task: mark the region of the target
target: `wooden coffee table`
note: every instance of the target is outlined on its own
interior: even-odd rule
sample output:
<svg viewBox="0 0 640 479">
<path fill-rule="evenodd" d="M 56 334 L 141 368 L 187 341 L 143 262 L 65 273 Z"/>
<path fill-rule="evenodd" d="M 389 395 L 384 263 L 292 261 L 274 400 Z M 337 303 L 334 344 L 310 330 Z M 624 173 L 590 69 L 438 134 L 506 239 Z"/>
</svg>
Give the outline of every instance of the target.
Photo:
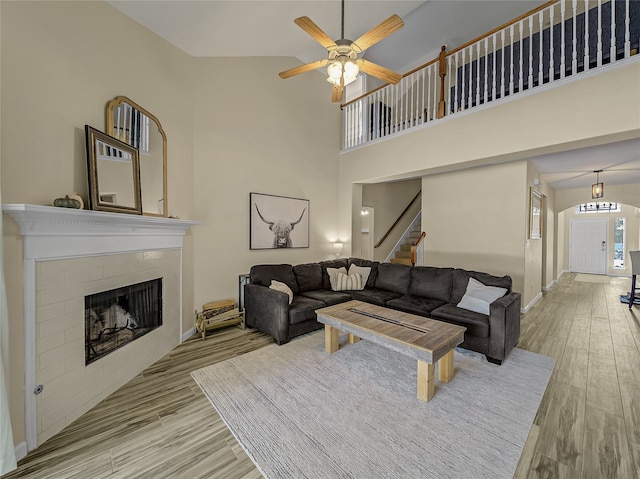
<svg viewBox="0 0 640 479">
<path fill-rule="evenodd" d="M 338 338 L 340 330 L 349 333 L 349 343 L 353 343 L 362 338 L 390 349 L 417 359 L 417 398 L 423 401 L 428 401 L 435 395 L 434 376 L 435 363 L 438 362 L 438 379 L 446 384 L 454 378 L 454 348 L 463 342 L 466 328 L 354 300 L 348 302 L 316 310 L 318 322 L 325 324 L 325 352 L 334 353 L 339 349 Z"/>
</svg>

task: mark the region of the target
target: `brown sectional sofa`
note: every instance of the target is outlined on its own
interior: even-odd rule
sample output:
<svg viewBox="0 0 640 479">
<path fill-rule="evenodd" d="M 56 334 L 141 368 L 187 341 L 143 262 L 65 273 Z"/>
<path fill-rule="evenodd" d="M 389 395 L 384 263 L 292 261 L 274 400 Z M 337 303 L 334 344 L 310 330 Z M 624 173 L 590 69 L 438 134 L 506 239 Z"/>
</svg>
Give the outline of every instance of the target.
<svg viewBox="0 0 640 479">
<path fill-rule="evenodd" d="M 465 339 L 461 347 L 485 354 L 490 362 L 501 364 L 518 341 L 520 333 L 520 294 L 512 291 L 512 279 L 508 276 L 498 277 L 484 273 L 451 268 L 424 267 L 375 262 L 354 258 L 341 259 L 300 265 L 278 264 L 254 265 L 250 271 L 250 284 L 245 285 L 244 300 L 246 325 L 272 335 L 277 344 L 282 344 L 299 335 L 321 328 L 322 324 L 317 322 L 315 310 L 354 299 L 466 327 Z M 487 286 L 504 288 L 507 292 L 489 305 L 489 315 L 457 307 L 467 290 L 470 277 Z M 348 270 L 351 264 L 372 269 L 362 290 L 332 291 L 327 268 L 344 268 Z M 293 299 L 289 305 L 289 294 L 269 288 L 272 280 L 286 284 L 293 294 Z"/>
</svg>

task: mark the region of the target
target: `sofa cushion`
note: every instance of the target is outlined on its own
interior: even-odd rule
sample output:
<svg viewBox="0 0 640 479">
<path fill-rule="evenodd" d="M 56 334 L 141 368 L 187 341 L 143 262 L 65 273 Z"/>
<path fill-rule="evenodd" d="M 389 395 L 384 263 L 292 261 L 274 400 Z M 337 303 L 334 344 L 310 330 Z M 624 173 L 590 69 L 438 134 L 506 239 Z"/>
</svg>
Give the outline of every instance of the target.
<svg viewBox="0 0 640 479">
<path fill-rule="evenodd" d="M 378 267 L 378 273 L 375 284 L 375 288 L 389 291 L 397 293 L 401 295 L 407 294 L 410 281 L 411 266 L 401 264 L 381 263 Z"/>
<path fill-rule="evenodd" d="M 437 308 L 443 305 L 447 304 L 447 302 L 441 300 L 412 295 L 405 295 L 387 302 L 386 306 L 390 308 L 422 316 L 428 316 Z"/>
<path fill-rule="evenodd" d="M 300 293 L 303 296 L 320 301 L 324 302 L 328 306 L 337 304 L 351 300 L 351 294 L 344 292 L 327 290 L 323 289 L 319 289 L 312 291 L 307 291 Z"/>
<path fill-rule="evenodd" d="M 499 287 L 507 289 L 507 294 L 511 292 L 512 284 L 512 279 L 509 275 L 499 277 L 484 273 L 459 269 L 455 269 L 453 272 L 453 285 L 450 303 L 458 304 L 460 302 L 466 291 L 469 277 L 472 277 L 485 285 Z"/>
<path fill-rule="evenodd" d="M 322 282 L 322 269 L 319 263 L 311 263 L 307 264 L 294 265 L 293 269 L 300 292 L 309 291 L 320 289 L 323 287 Z"/>
<path fill-rule="evenodd" d="M 334 291 L 340 291 L 363 290 L 363 285 L 362 277 L 359 273 L 351 274 L 346 274 L 339 272 L 336 277 L 336 281 L 334 287 L 333 286 Z"/>
<path fill-rule="evenodd" d="M 453 282 L 453 268 L 442 268 L 418 266 L 411 269 L 411 279 L 408 293 L 411 295 L 438 300 L 446 302 L 450 302 Z"/>
<path fill-rule="evenodd" d="M 319 263 L 321 267 L 322 271 L 323 284 L 322 288 L 331 290 L 331 286 L 329 276 L 326 270 L 328 268 L 333 268 L 338 269 L 342 267 L 346 269 L 348 268 L 348 258 L 339 259 L 323 261 Z"/>
<path fill-rule="evenodd" d="M 356 291 L 351 291 L 351 295 L 352 299 L 361 301 L 381 306 L 386 306 L 386 303 L 391 300 L 403 296 L 399 293 L 373 288 L 371 289 L 367 289 Z"/>
<path fill-rule="evenodd" d="M 293 293 L 291 289 L 284 283 L 274 280 L 272 280 L 270 285 L 269 288 L 278 291 L 282 292 L 288 295 L 288 305 L 289 303 L 290 305 L 293 300 Z"/>
<path fill-rule="evenodd" d="M 376 261 L 372 261 L 358 258 L 349 258 L 349 265 L 355 265 L 361 267 L 367 267 L 371 268 L 368 278 L 367 277 L 365 288 L 371 288 L 375 287 L 375 283 L 378 273 L 378 266 L 380 263 Z"/>
<path fill-rule="evenodd" d="M 316 310 L 327 306 L 324 302 L 300 295 L 295 295 L 294 299 L 289 307 L 289 320 L 290 324 L 296 324 L 311 320 L 316 320 Z"/>
<path fill-rule="evenodd" d="M 353 264 L 349 265 L 348 275 L 350 276 L 356 274 L 360 275 L 362 283 L 358 289 L 363 289 L 365 287 L 371 272 L 371 267 L 363 267 Z"/>
<path fill-rule="evenodd" d="M 250 270 L 250 280 L 252 284 L 259 284 L 267 287 L 270 286 L 272 280 L 275 280 L 284 283 L 296 294 L 299 290 L 298 286 L 292 265 L 288 264 L 262 264 L 262 265 L 253 265 Z"/>
<path fill-rule="evenodd" d="M 467 328 L 466 334 L 479 337 L 489 337 L 489 316 L 456 307 L 454 304 L 448 303 L 434 310 L 431 314 L 432 319 L 441 320 Z"/>
<path fill-rule="evenodd" d="M 334 291 L 337 291 L 337 286 L 336 288 L 338 274 L 342 273 L 343 274 L 347 274 L 347 271 L 345 267 L 335 268 L 328 267 L 326 270 L 328 277 L 329 277 L 330 289 Z"/>
<path fill-rule="evenodd" d="M 491 286 L 487 286 L 473 278 L 469 278 L 467 289 L 461 300 L 457 305 L 458 308 L 462 308 L 471 311 L 488 315 L 490 314 L 490 304 L 499 298 L 503 297 L 506 293 L 508 289 Z"/>
</svg>

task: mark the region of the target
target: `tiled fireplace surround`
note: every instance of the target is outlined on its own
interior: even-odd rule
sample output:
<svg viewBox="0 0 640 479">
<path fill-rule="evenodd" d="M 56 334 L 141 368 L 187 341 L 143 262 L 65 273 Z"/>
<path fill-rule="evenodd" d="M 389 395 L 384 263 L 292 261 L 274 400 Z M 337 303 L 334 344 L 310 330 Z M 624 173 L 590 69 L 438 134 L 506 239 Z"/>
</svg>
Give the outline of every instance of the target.
<svg viewBox="0 0 640 479">
<path fill-rule="evenodd" d="M 76 210 L 32 205 L 3 205 L 3 210 L 12 216 L 20 225 L 24 243 L 25 406 L 27 449 L 32 450 L 65 427 L 169 351 L 182 340 L 182 239 L 188 228 L 198 222 L 123 214 Z M 86 366 L 84 343 L 84 299 L 87 295 L 157 278 L 163 278 L 163 323 L 161 327 Z M 35 393 L 41 384 L 42 392 Z"/>
</svg>

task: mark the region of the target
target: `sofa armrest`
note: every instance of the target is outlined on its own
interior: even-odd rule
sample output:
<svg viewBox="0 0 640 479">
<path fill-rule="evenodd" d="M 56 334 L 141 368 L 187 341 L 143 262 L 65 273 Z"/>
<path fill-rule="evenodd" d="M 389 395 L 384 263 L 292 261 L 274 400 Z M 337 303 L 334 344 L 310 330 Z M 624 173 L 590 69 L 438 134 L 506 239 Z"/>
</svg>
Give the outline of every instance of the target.
<svg viewBox="0 0 640 479">
<path fill-rule="evenodd" d="M 520 293 L 515 292 L 511 292 L 490 304 L 490 313 L 489 320 L 490 334 L 489 353 L 486 355 L 499 360 L 504 360 L 519 339 L 520 333 L 520 319 L 521 297 Z"/>
<path fill-rule="evenodd" d="M 271 289 L 265 286 L 253 284 L 246 284 L 244 290 L 245 325 L 256 328 L 263 332 L 271 335 L 278 344 L 282 344 L 288 342 L 289 338 L 289 311 L 288 294 Z"/>
</svg>

